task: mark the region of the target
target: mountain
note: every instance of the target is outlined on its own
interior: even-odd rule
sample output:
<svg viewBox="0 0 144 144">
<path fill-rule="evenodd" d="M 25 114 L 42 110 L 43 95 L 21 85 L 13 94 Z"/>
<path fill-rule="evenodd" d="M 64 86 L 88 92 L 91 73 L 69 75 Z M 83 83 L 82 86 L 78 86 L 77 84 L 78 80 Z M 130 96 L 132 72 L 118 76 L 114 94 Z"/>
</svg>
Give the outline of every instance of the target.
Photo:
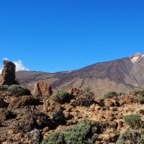
<svg viewBox="0 0 144 144">
<path fill-rule="evenodd" d="M 97 95 L 102 95 L 107 92 L 112 91 L 122 92 L 126 92 L 136 87 L 139 88 L 143 88 L 144 86 L 144 55 L 140 53 L 137 53 L 131 56 L 106 62 L 97 63 L 89 66 L 84 67 L 80 69 L 69 72 L 65 72 L 51 73 L 42 72 L 20 71 L 16 74 L 18 79 L 21 84 L 27 84 L 33 87 L 33 83 L 38 80 L 44 80 L 51 84 L 54 89 L 58 88 L 62 88 L 67 89 L 65 88 L 75 87 L 83 89 L 84 88 L 89 87 Z"/>
</svg>

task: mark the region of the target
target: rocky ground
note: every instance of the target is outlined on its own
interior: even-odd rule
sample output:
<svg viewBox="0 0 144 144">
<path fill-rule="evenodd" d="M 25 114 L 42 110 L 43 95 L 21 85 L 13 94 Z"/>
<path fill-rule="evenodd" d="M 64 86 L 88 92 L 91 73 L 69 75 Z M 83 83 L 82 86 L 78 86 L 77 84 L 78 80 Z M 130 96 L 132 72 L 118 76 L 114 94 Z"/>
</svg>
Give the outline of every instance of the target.
<svg viewBox="0 0 144 144">
<path fill-rule="evenodd" d="M 6 90 L 0 90 L 0 144 L 40 144 L 47 135 L 56 131 L 61 131 L 67 127 L 75 124 L 79 121 L 83 119 L 87 119 L 100 122 L 104 129 L 98 136 L 97 139 L 97 143 L 102 144 L 115 144 L 120 134 L 125 131 L 128 127 L 124 121 L 124 116 L 131 114 L 136 114 L 140 115 L 143 120 L 144 118 L 144 111 L 143 104 L 135 100 L 135 96 L 126 94 L 110 98 L 110 97 L 104 99 L 96 97 L 94 101 L 90 101 L 89 102 L 90 98 L 84 100 L 82 96 L 83 95 L 82 90 L 72 94 L 75 96 L 68 102 L 59 102 L 55 100 L 50 97 L 42 96 L 33 96 L 32 94 L 28 95 L 21 95 L 17 96 L 13 93 L 11 93 Z"/>
</svg>

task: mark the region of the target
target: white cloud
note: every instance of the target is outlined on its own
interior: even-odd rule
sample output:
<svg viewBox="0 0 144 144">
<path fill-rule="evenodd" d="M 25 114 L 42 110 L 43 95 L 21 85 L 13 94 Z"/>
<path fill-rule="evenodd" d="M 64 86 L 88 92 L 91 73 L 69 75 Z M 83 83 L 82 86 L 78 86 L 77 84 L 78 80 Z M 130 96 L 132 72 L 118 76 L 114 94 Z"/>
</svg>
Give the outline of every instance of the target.
<svg viewBox="0 0 144 144">
<path fill-rule="evenodd" d="M 22 61 L 20 60 L 16 60 L 18 61 L 14 61 L 14 63 L 16 66 L 16 71 L 24 70 L 28 71 L 29 69 L 25 67 Z"/>
<path fill-rule="evenodd" d="M 26 70 L 27 71 L 30 69 L 26 68 L 21 60 L 16 60 L 18 61 L 12 61 L 16 66 L 16 71 Z M 1 66 L 0 69 L 0 73 L 1 73 L 3 66 Z M 8 58 L 4 58 L 3 60 L 10 60 Z"/>
</svg>

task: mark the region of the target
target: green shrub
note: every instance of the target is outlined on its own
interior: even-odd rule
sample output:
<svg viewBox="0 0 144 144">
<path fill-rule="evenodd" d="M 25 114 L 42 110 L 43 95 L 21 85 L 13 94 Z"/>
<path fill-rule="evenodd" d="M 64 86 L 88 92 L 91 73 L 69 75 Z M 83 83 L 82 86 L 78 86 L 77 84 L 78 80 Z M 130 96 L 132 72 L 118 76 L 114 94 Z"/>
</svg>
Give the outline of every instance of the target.
<svg viewBox="0 0 144 144">
<path fill-rule="evenodd" d="M 129 93 L 132 95 L 133 95 L 133 97 L 134 101 L 139 103 L 142 104 L 144 103 L 144 89 L 135 89 Z"/>
<path fill-rule="evenodd" d="M 64 142 L 64 134 L 61 132 L 56 132 L 54 133 L 53 133 L 47 136 L 47 138 L 42 141 L 42 144 L 64 144 L 65 140 Z"/>
<path fill-rule="evenodd" d="M 139 95 L 144 96 L 144 89 L 135 89 L 130 93 L 136 96 Z"/>
<path fill-rule="evenodd" d="M 106 98 L 111 98 L 119 96 L 119 94 L 113 91 L 112 91 L 110 92 L 109 92 L 105 94 L 104 94 L 103 98 L 105 99 Z"/>
<path fill-rule="evenodd" d="M 131 127 L 125 131 L 125 132 L 121 134 L 116 142 L 116 144 L 144 144 L 144 123 L 140 118 L 138 115 L 130 114 L 132 115 L 128 115 L 124 117 L 124 119 L 125 123 L 129 125 Z"/>
<path fill-rule="evenodd" d="M 131 129 L 127 130 L 122 134 L 120 135 L 116 143 L 117 144 L 144 144 L 144 133 L 138 130 L 129 130 Z"/>
<path fill-rule="evenodd" d="M 29 91 L 28 89 L 23 87 L 19 85 L 10 85 L 8 88 L 8 92 L 9 92 L 13 95 L 17 96 L 26 95 L 31 95 L 30 89 Z"/>
<path fill-rule="evenodd" d="M 143 124 L 143 122 L 138 115 L 132 114 L 130 115 L 128 115 L 124 117 L 124 119 L 125 123 L 129 125 L 131 127 L 129 128 L 135 129 L 139 129 L 137 128 L 143 127 L 144 122 Z"/>
<path fill-rule="evenodd" d="M 98 133 L 99 125 L 99 123 L 97 122 L 95 122 L 87 120 L 83 120 L 78 123 L 78 124 L 71 126 L 70 127 L 65 129 L 64 131 L 58 132 L 53 133 L 47 136 L 42 142 L 42 144 L 91 144 L 95 143 L 94 134 Z"/>
<path fill-rule="evenodd" d="M 144 96 L 142 95 L 137 95 L 137 100 L 140 104 L 144 104 Z"/>
<path fill-rule="evenodd" d="M 0 91 L 7 91 L 9 86 L 7 85 L 0 85 Z"/>
<path fill-rule="evenodd" d="M 62 104 L 67 102 L 71 102 L 70 101 L 74 96 L 71 94 L 70 94 L 67 92 L 63 90 L 57 90 L 52 96 L 52 98 L 53 100 Z"/>
</svg>

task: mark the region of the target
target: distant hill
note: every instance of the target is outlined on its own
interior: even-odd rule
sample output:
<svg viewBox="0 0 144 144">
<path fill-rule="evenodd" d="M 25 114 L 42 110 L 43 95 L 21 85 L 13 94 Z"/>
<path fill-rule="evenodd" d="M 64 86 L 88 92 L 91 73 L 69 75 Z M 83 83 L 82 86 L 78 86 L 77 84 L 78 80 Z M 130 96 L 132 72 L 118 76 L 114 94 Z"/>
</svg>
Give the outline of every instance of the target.
<svg viewBox="0 0 144 144">
<path fill-rule="evenodd" d="M 137 53 L 132 56 L 114 60 L 106 62 L 97 63 L 89 66 L 84 67 L 80 69 L 69 72 L 48 73 L 44 72 L 30 71 L 20 71 L 16 73 L 18 79 L 21 84 L 28 84 L 32 86 L 35 81 L 40 80 L 44 80 L 51 84 L 54 89 L 57 88 L 65 88 L 75 87 L 83 89 L 84 88 L 89 87 L 97 95 L 102 95 L 107 92 L 109 91 L 126 92 L 136 87 L 139 88 L 143 88 L 144 86 L 144 55 L 139 53 Z"/>
</svg>

